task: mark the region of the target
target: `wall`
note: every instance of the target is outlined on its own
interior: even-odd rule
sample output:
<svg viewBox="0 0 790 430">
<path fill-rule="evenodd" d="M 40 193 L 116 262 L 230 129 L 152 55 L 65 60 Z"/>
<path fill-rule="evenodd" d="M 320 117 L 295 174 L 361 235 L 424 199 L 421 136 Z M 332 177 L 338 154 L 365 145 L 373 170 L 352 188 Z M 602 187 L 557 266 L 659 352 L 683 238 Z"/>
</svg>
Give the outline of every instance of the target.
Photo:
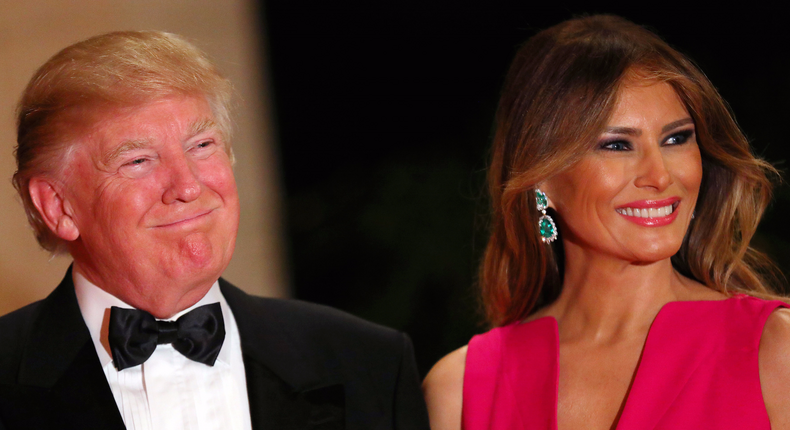
<svg viewBox="0 0 790 430">
<path fill-rule="evenodd" d="M 249 0 L 229 0 L 221 2 L 206 0 L 155 1 L 151 0 L 84 0 L 64 2 L 57 0 L 34 0 L 30 1 L 0 0 L 0 93 L 0 255 L 0 315 L 45 296 L 57 285 L 70 261 L 68 257 L 52 258 L 37 245 L 10 180 L 15 168 L 12 152 L 15 144 L 14 109 L 21 92 L 34 71 L 50 57 L 65 46 L 94 35 L 115 30 L 154 29 L 178 33 L 188 38 L 211 55 L 233 82 L 241 96 L 235 116 L 236 130 L 234 145 L 237 162 L 235 167 L 242 206 L 241 222 L 235 256 L 224 277 L 255 295 L 284 296 L 289 292 L 284 272 L 279 209 L 279 176 L 266 84 L 266 74 L 261 53 L 262 40 L 255 3 Z"/>
</svg>

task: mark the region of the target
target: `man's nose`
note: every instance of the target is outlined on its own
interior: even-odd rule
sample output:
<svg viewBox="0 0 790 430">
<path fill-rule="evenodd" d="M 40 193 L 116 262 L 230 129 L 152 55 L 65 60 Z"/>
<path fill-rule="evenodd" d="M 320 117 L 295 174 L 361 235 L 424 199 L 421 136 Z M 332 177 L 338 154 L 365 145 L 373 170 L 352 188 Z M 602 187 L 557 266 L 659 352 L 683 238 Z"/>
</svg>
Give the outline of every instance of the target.
<svg viewBox="0 0 790 430">
<path fill-rule="evenodd" d="M 660 148 L 650 148 L 643 153 L 639 161 L 637 177 L 635 181 L 635 185 L 640 188 L 647 187 L 656 189 L 658 191 L 663 191 L 673 182 L 666 162 Z"/>
<path fill-rule="evenodd" d="M 163 203 L 170 204 L 178 201 L 185 202 L 191 202 L 198 198 L 201 192 L 201 184 L 195 172 L 192 163 L 183 155 L 172 160 L 167 164 L 169 183 L 163 194 Z"/>
</svg>

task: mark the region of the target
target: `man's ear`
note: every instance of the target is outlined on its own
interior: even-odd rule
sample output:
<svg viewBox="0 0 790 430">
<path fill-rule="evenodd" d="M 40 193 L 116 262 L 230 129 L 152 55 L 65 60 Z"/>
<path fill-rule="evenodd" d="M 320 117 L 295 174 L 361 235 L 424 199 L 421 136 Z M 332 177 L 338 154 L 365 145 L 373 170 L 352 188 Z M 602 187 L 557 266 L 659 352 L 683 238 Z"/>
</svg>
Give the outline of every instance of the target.
<svg viewBox="0 0 790 430">
<path fill-rule="evenodd" d="M 28 187 L 31 199 L 38 211 L 41 218 L 52 231 L 60 238 L 67 241 L 72 241 L 77 239 L 80 234 L 78 229 L 74 221 L 72 211 L 62 193 L 61 188 L 56 186 L 54 182 L 47 178 L 41 177 L 33 177 L 29 182 Z"/>
</svg>

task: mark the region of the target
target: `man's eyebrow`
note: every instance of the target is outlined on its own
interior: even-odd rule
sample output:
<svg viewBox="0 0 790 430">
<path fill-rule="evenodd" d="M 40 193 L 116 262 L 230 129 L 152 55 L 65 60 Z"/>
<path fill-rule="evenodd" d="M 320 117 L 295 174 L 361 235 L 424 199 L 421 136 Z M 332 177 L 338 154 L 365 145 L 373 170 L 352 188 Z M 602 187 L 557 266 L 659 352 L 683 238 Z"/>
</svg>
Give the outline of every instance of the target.
<svg viewBox="0 0 790 430">
<path fill-rule="evenodd" d="M 663 127 L 662 128 L 662 133 L 665 133 L 669 131 L 679 127 L 690 123 L 693 124 L 693 119 L 689 117 L 688 117 L 668 124 Z"/>
<path fill-rule="evenodd" d="M 150 141 L 146 140 L 134 140 L 132 141 L 127 141 L 118 146 L 104 154 L 102 161 L 103 165 L 107 166 L 111 164 L 114 160 L 126 153 L 134 150 L 146 148 L 150 146 Z"/>
<path fill-rule="evenodd" d="M 127 141 L 108 152 L 102 157 L 102 161 L 103 165 L 107 166 L 119 157 L 128 152 L 139 149 L 144 149 L 150 146 L 150 141 L 146 139 L 137 140 Z M 213 120 L 206 118 L 207 119 L 198 120 L 192 123 L 189 128 L 189 132 L 192 137 L 213 128 L 218 128 L 217 124 Z"/>
<path fill-rule="evenodd" d="M 213 128 L 215 129 L 218 128 L 217 124 L 212 120 L 207 118 L 205 119 L 199 120 L 192 123 L 189 129 L 190 135 L 194 136 L 201 133 Z"/>
</svg>

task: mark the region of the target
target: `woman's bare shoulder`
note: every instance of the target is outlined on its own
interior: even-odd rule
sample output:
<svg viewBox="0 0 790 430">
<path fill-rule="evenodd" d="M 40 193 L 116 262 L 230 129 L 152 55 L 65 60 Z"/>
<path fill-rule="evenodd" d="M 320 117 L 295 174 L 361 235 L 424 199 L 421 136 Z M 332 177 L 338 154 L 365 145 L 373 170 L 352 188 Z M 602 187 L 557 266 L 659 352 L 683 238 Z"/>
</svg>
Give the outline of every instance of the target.
<svg viewBox="0 0 790 430">
<path fill-rule="evenodd" d="M 759 356 L 759 372 L 763 396 L 771 423 L 772 428 L 790 428 L 790 397 L 787 392 L 787 388 L 790 384 L 790 309 L 783 308 L 775 311 L 770 315 L 764 328 L 760 343 Z"/>
<path fill-rule="evenodd" d="M 450 353 L 435 364 L 426 377 L 423 383 L 423 391 L 428 409 L 432 430 L 460 430 L 463 398 L 463 382 L 467 349 L 467 345 Z"/>
</svg>

